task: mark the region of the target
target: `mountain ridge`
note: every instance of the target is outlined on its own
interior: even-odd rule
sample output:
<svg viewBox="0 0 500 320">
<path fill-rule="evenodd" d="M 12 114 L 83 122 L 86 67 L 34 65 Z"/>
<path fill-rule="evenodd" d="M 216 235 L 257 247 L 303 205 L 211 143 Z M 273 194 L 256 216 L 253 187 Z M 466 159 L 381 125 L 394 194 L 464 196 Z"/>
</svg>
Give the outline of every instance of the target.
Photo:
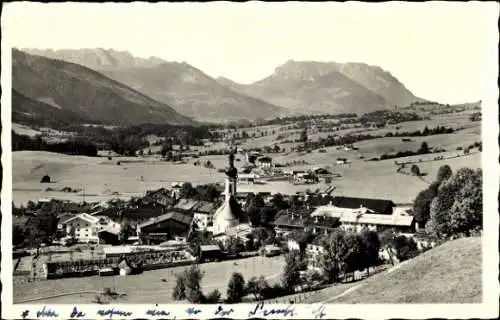
<svg viewBox="0 0 500 320">
<path fill-rule="evenodd" d="M 393 75 L 379 66 L 358 62 L 337 63 L 339 62 L 304 61 L 288 60 L 284 64 L 277 66 L 271 75 L 249 84 L 241 84 L 227 78 L 221 77 L 214 79 L 199 69 L 185 62 L 171 62 L 155 57 L 147 59 L 134 57 L 130 52 L 111 49 L 94 48 L 96 49 L 75 49 L 47 50 L 27 49 L 44 55 L 53 56 L 65 61 L 71 60 L 86 66 L 147 96 L 173 107 L 177 112 L 193 118 L 216 122 L 246 119 L 270 118 L 296 114 L 319 113 L 342 113 L 347 112 L 362 113 L 399 107 L 403 108 L 415 102 L 425 102 L 426 100 L 415 96 Z"/>
<path fill-rule="evenodd" d="M 147 123 L 194 124 L 193 120 L 177 113 L 174 109 L 147 96 L 94 70 L 78 64 L 34 55 L 13 48 L 12 55 L 12 89 L 30 100 L 42 103 L 49 101 L 54 108 L 72 112 L 90 121 L 118 125 L 133 125 Z M 14 112 L 18 106 L 13 104 L 12 108 Z"/>
</svg>

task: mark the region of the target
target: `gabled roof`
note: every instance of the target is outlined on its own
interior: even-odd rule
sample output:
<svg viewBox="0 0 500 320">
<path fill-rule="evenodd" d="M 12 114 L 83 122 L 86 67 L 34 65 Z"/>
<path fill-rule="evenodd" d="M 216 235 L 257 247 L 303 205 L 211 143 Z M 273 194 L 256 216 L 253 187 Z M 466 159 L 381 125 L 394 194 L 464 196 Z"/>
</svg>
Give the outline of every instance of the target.
<svg viewBox="0 0 500 320">
<path fill-rule="evenodd" d="M 187 199 L 183 198 L 184 199 L 180 199 L 178 203 L 174 206 L 175 209 L 179 209 L 187 211 L 191 210 L 197 206 L 199 202 L 199 201 L 191 199 Z"/>
<path fill-rule="evenodd" d="M 142 223 L 138 225 L 138 228 L 142 228 L 162 222 L 169 220 L 173 220 L 179 223 L 187 225 L 191 225 L 192 217 L 188 215 L 175 211 L 171 211 L 169 212 Z"/>
<path fill-rule="evenodd" d="M 388 200 L 373 199 L 363 198 L 345 197 L 339 196 L 341 197 L 335 197 L 332 201 L 332 205 L 341 208 L 347 208 L 354 209 L 362 207 L 368 208 L 380 214 L 388 214 L 392 213 L 392 208 L 396 206 L 392 201 Z"/>
<path fill-rule="evenodd" d="M 66 220 L 64 223 L 68 223 L 70 221 L 77 219 L 81 219 L 86 221 L 90 223 L 97 223 L 99 220 L 100 219 L 86 213 L 82 213 Z"/>
<path fill-rule="evenodd" d="M 332 217 L 325 216 L 321 217 L 310 217 L 306 218 L 305 225 L 305 226 L 310 227 L 316 227 L 320 228 L 333 229 L 339 226 L 340 224 L 340 219 L 336 217 Z"/>
<path fill-rule="evenodd" d="M 216 203 L 204 201 L 199 201 L 199 202 L 195 208 L 194 209 L 195 212 L 200 213 L 205 213 L 209 214 L 214 212 L 216 207 Z"/>
<path fill-rule="evenodd" d="M 305 218 L 300 219 L 300 217 L 299 216 L 291 217 L 293 216 L 288 214 L 284 214 L 279 216 L 278 216 L 272 224 L 276 226 L 283 226 L 299 228 L 303 228 L 305 225 L 304 226 L 305 220 Z"/>
<path fill-rule="evenodd" d="M 413 220 L 413 216 L 394 215 L 372 214 L 364 214 L 360 215 L 352 214 L 348 214 L 341 217 L 340 220 L 343 223 L 348 223 L 371 224 L 379 225 L 396 226 L 411 226 Z"/>
</svg>

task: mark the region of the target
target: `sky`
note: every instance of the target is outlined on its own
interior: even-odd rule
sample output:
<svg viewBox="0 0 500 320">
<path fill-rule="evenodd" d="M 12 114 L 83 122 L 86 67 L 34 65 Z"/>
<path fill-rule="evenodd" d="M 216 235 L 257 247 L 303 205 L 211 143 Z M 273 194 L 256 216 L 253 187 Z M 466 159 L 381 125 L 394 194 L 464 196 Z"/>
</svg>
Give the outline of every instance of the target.
<svg viewBox="0 0 500 320">
<path fill-rule="evenodd" d="M 215 2 L 203 4 L 175 3 L 142 4 L 36 3 L 5 3 L 2 15 L 3 40 L 18 48 L 58 49 L 99 48 L 126 50 L 139 57 L 157 56 L 169 61 L 184 61 L 200 69 L 212 77 L 222 76 L 241 83 L 250 83 L 270 75 L 276 67 L 291 59 L 296 61 L 309 60 L 317 61 L 360 62 L 377 65 L 390 72 L 417 96 L 444 103 L 456 103 L 482 100 L 491 88 L 491 74 L 498 74 L 498 5 L 494 3 L 469 2 L 385 3 L 370 4 L 353 2 L 343 3 L 243 3 Z"/>
</svg>

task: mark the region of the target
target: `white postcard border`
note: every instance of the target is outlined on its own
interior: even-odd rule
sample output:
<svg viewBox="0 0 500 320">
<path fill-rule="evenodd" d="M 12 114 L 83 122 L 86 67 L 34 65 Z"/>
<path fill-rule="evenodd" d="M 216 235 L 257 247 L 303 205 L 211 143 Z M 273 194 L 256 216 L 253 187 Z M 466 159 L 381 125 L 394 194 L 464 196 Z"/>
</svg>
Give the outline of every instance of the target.
<svg viewBox="0 0 500 320">
<path fill-rule="evenodd" d="M 414 304 L 344 305 L 340 304 L 282 305 L 264 305 L 264 309 L 273 310 L 295 310 L 295 318 L 313 318 L 319 315 L 318 311 L 322 309 L 323 318 L 360 318 L 364 319 L 395 318 L 417 319 L 422 318 L 492 318 L 498 315 L 498 298 L 499 294 L 498 273 L 498 231 L 499 219 L 498 200 L 500 170 L 498 160 L 499 150 L 497 137 L 499 133 L 498 118 L 498 31 L 497 26 L 499 5 L 495 3 L 466 2 L 453 4 L 467 6 L 481 6 L 484 10 L 486 19 L 491 19 L 491 29 L 480 36 L 491 37 L 491 51 L 485 52 L 484 63 L 488 65 L 490 73 L 484 77 L 483 114 L 482 138 L 484 145 L 482 164 L 484 174 L 484 230 L 482 251 L 483 257 L 483 304 Z M 2 164 L 3 168 L 1 200 L 2 223 L 1 228 L 3 236 L 1 242 L 2 318 L 13 319 L 22 318 L 24 312 L 28 310 L 27 318 L 36 318 L 36 313 L 42 310 L 44 305 L 20 304 L 13 304 L 12 271 L 12 241 L 11 236 L 12 216 L 12 154 L 10 150 L 11 140 L 11 54 L 10 37 L 15 37 L 15 31 L 4 25 L 4 17 L 9 11 L 4 7 L 2 18 L 2 72 L 1 76 L 2 94 L 1 98 L 2 130 Z M 73 318 L 92 319 L 109 319 L 113 317 L 124 319 L 151 318 L 162 319 L 175 318 L 180 319 L 187 318 L 196 319 L 219 318 L 247 319 L 252 315 L 248 313 L 256 308 L 255 304 L 221 305 L 226 310 L 233 309 L 233 312 L 225 316 L 214 314 L 217 305 L 186 305 L 176 304 L 150 305 L 129 304 L 125 305 L 45 305 L 46 312 L 49 308 L 57 313 L 58 317 L 48 317 L 52 319 L 69 319 L 74 307 L 87 315 Z M 132 313 L 128 316 L 107 314 L 100 315 L 96 312 L 100 309 L 111 309 Z M 291 318 L 290 313 L 277 315 L 258 313 L 254 317 L 265 318 Z M 166 310 L 170 315 L 154 316 L 146 314 L 148 309 Z M 366 10 L 367 3 L 349 2 L 349 6 L 359 6 L 360 10 Z M 202 311 L 196 314 L 190 314 L 185 311 L 191 306 Z M 387 2 L 379 5 L 397 7 L 401 3 L 395 2 Z M 137 2 L 127 5 L 142 6 L 150 6 L 155 5 Z M 424 3 L 420 5 L 429 5 L 432 3 Z M 299 5 L 314 5 L 302 3 Z M 436 1 L 431 5 L 438 5 Z M 109 4 L 97 4 L 103 6 Z"/>
</svg>

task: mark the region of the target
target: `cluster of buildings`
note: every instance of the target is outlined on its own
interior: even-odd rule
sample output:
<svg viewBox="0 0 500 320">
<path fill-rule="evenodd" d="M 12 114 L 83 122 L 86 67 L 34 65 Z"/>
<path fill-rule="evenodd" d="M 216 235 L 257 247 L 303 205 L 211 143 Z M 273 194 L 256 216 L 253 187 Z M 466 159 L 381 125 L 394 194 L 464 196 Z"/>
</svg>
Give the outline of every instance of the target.
<svg viewBox="0 0 500 320">
<path fill-rule="evenodd" d="M 112 244 L 121 243 L 122 226 L 118 221 L 125 215 L 133 221 L 132 228 L 127 233 L 128 243 L 157 244 L 174 239 L 186 239 L 192 231 L 206 231 L 212 234 L 214 238 L 222 241 L 231 237 L 245 239 L 252 231 L 252 226 L 235 211 L 235 203 L 243 204 L 248 194 L 237 193 L 238 173 L 234 165 L 234 155 L 230 155 L 229 166 L 225 171 L 226 177 L 223 198 L 215 202 L 186 199 L 177 200 L 164 189 L 149 193 L 142 199 L 140 204 L 130 204 L 125 208 L 112 207 L 92 213 L 73 214 L 59 220 L 58 228 L 66 233 L 66 238 L 72 238 L 80 242 L 90 242 Z M 295 230 L 308 230 L 315 234 L 327 234 L 338 228 L 352 232 L 359 232 L 364 229 L 379 231 L 389 228 L 394 229 L 401 233 L 413 233 L 417 227 L 413 218 L 408 212 L 408 208 L 397 207 L 392 201 L 386 200 L 345 197 L 328 197 L 332 200 L 325 205 L 284 210 L 279 213 L 272 224 L 277 234 L 284 235 Z M 271 193 L 264 197 L 265 204 L 272 200 Z"/>
</svg>

